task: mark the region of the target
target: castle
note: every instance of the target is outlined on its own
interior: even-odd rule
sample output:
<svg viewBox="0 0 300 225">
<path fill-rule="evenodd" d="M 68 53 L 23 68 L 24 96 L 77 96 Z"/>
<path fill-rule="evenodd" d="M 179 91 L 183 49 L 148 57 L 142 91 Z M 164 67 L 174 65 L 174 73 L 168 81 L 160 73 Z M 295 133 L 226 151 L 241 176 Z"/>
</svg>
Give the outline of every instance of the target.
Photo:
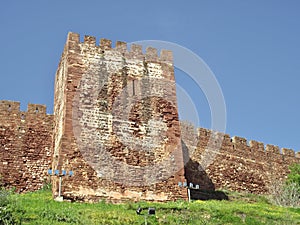
<svg viewBox="0 0 300 225">
<path fill-rule="evenodd" d="M 8 187 L 15 187 L 18 192 L 39 190 L 47 180 L 51 179 L 53 196 L 57 197 L 61 193 L 64 199 L 87 201 L 96 201 L 103 199 L 116 202 L 127 200 L 167 201 L 187 198 L 187 190 L 178 186 L 179 182 L 198 184 L 201 190 L 227 189 L 261 194 L 269 192 L 273 180 L 284 180 L 289 171 L 287 167 L 293 163 L 300 163 L 300 153 L 292 150 L 264 144 L 256 141 L 248 141 L 244 138 L 235 137 L 202 128 L 195 128 L 191 125 L 179 122 L 177 106 L 172 52 L 163 49 L 159 56 L 156 49 L 149 47 L 144 54 L 140 45 L 132 45 L 129 51 L 125 42 L 117 42 L 113 48 L 110 40 L 100 39 L 100 45 L 96 44 L 95 37 L 85 36 L 82 43 L 78 34 L 69 32 L 56 74 L 54 105 L 54 115 L 47 115 L 45 105 L 29 104 L 26 112 L 21 112 L 19 102 L 0 101 L 0 173 L 3 184 Z M 63 176 L 63 183 L 60 191 L 58 176 L 48 176 L 48 169 L 59 171 L 73 171 L 74 176 Z"/>
</svg>

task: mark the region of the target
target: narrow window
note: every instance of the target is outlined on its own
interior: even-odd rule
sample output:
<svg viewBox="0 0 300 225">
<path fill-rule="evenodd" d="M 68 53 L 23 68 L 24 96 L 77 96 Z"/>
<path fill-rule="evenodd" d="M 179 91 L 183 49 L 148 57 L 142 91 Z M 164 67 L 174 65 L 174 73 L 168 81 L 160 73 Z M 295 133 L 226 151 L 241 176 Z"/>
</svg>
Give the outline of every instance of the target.
<svg viewBox="0 0 300 225">
<path fill-rule="evenodd" d="M 36 113 L 38 113 L 39 112 L 38 107 L 36 107 L 35 112 Z"/>
<path fill-rule="evenodd" d="M 8 111 L 11 111 L 12 109 L 11 105 L 9 103 L 8 107 Z"/>
<path fill-rule="evenodd" d="M 133 95 L 135 95 L 135 82 L 134 81 L 136 80 L 133 80 L 132 83 L 133 91 Z"/>
</svg>

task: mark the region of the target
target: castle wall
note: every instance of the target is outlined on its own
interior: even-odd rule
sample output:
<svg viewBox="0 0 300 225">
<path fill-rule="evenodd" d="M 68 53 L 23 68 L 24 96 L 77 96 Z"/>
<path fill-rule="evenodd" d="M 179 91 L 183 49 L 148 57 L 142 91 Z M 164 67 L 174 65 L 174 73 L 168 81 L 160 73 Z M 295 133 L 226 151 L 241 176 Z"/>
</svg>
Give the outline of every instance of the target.
<svg viewBox="0 0 300 225">
<path fill-rule="evenodd" d="M 191 152 L 190 158 L 193 163 L 199 165 L 198 167 L 191 167 L 191 162 L 186 164 L 186 177 L 188 181 L 196 184 L 200 184 L 200 188 L 208 190 L 223 189 L 253 193 L 262 194 L 268 193 L 276 181 L 283 181 L 289 172 L 288 166 L 294 163 L 300 163 L 300 152 L 296 153 L 293 150 L 284 148 L 280 151 L 279 147 L 271 145 L 266 145 L 260 142 L 252 140 L 248 142 L 245 138 L 235 136 L 231 137 L 227 134 L 223 134 L 202 128 L 198 128 L 196 137 L 188 143 L 193 143 L 188 146 L 187 151 Z M 189 125 L 181 124 L 184 127 Z M 222 143 L 219 148 L 218 143 Z M 188 135 L 183 133 L 183 136 Z"/>
<path fill-rule="evenodd" d="M 133 200 L 147 200 L 164 201 L 187 197 L 186 190 L 178 187 L 178 181 L 185 181 L 180 139 L 180 130 L 177 107 L 172 54 L 168 51 L 163 50 L 159 57 L 155 48 L 148 48 L 144 54 L 141 47 L 133 44 L 128 52 L 126 42 L 117 42 L 116 47 L 112 49 L 110 40 L 101 39 L 99 47 L 94 37 L 85 36 L 84 42 L 80 42 L 78 34 L 69 33 L 67 41 L 56 76 L 55 99 L 55 131 L 53 169 L 62 169 L 75 171 L 73 177 L 64 177 L 62 193 L 63 198 L 87 200 L 94 200 L 105 198 L 112 201 Z M 54 178 L 53 187 L 54 196 L 58 196 L 58 179 Z"/>
<path fill-rule="evenodd" d="M 4 101 L 3 99 L 0 103 L 0 175 L 2 184 L 7 187 L 15 187 L 18 192 L 32 191 L 40 189 L 48 178 L 47 171 L 51 166 L 52 158 L 52 147 L 53 115 L 46 115 L 46 108 L 44 105 L 28 104 L 28 108 L 26 112 L 20 111 L 20 102 Z"/>
<path fill-rule="evenodd" d="M 128 200 L 166 201 L 187 198 L 186 189 L 178 187 L 178 181 L 199 184 L 202 190 L 226 189 L 261 194 L 268 193 L 276 181 L 283 181 L 289 172 L 288 166 L 294 163 L 300 163 L 300 153 L 255 141 L 248 141 L 241 137 L 234 137 L 202 128 L 195 128 L 191 125 L 184 123 L 179 124 L 177 106 L 172 53 L 163 49 L 159 56 L 156 49 L 149 47 L 144 54 L 140 45 L 132 45 L 129 51 L 125 42 L 117 42 L 113 49 L 110 40 L 101 39 L 98 46 L 94 37 L 88 36 L 81 42 L 78 34 L 70 32 L 56 73 L 54 105 L 54 115 L 47 115 L 45 105 L 28 104 L 27 112 L 20 111 L 20 102 L 0 101 L 0 170 L 1 182 L 7 187 L 15 187 L 18 192 L 39 190 L 48 178 L 47 169 L 74 171 L 74 177 L 63 176 L 62 195 L 65 199 L 88 201 L 96 201 L 106 199 L 114 202 Z M 58 177 L 52 176 L 54 198 L 58 195 Z"/>
</svg>

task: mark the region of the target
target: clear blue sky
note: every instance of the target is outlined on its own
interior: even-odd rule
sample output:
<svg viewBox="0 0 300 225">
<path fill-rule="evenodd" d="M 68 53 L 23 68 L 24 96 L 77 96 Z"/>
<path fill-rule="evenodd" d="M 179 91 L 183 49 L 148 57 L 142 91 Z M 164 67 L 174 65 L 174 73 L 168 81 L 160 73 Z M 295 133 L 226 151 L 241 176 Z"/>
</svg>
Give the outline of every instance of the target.
<svg viewBox="0 0 300 225">
<path fill-rule="evenodd" d="M 129 42 L 152 39 L 174 42 L 188 48 L 200 56 L 208 65 L 214 73 L 223 91 L 227 109 L 227 133 L 279 146 L 300 150 L 300 51 L 300 1 L 255 0 L 251 1 L 230 0 L 224 1 L 209 0 L 177 1 L 88 1 L 15 1 L 2 1 L 0 9 L 1 48 L 0 55 L 1 70 L 0 91 L 0 99 L 21 101 L 21 110 L 25 110 L 28 102 L 48 105 L 48 113 L 52 113 L 54 77 L 67 34 L 69 31 L 101 37 Z M 202 93 L 193 89 L 184 77 L 177 75 L 177 82 L 189 90 L 198 107 L 201 126 L 210 127 L 209 108 Z"/>
</svg>

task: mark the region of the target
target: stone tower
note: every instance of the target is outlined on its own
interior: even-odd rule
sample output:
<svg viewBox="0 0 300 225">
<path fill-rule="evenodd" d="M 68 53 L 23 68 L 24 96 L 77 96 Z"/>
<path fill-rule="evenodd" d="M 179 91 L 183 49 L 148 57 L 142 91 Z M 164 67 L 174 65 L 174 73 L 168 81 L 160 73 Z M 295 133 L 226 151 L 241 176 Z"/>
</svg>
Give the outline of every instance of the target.
<svg viewBox="0 0 300 225">
<path fill-rule="evenodd" d="M 72 170 L 75 176 L 63 178 L 62 193 L 63 198 L 94 201 L 105 198 L 111 201 L 135 200 L 166 201 L 187 197 L 186 190 L 178 187 L 178 182 L 185 182 L 184 173 L 183 156 L 181 147 L 175 84 L 172 52 L 163 49 L 158 57 L 156 49 L 148 47 L 144 55 L 141 46 L 132 44 L 129 51 L 125 42 L 117 42 L 113 49 L 110 40 L 100 39 L 100 45 L 96 45 L 96 38 L 86 35 L 82 43 L 78 34 L 69 33 L 56 75 L 55 86 L 54 113 L 54 134 L 53 143 L 54 147 L 52 170 Z M 58 196 L 58 178 L 53 177 L 53 190 L 54 196 Z"/>
</svg>

